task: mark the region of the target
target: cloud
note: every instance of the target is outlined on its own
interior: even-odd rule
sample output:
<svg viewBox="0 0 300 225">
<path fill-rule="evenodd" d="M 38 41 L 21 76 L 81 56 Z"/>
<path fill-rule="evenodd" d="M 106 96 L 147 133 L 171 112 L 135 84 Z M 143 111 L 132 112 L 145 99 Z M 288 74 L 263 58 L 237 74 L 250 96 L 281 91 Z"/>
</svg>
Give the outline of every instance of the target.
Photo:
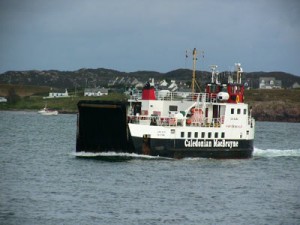
<svg viewBox="0 0 300 225">
<path fill-rule="evenodd" d="M 219 64 L 220 70 L 227 69 L 237 61 L 242 61 L 246 70 L 282 70 L 288 72 L 299 73 L 299 65 L 295 62 L 295 58 L 299 58 L 300 45 L 299 40 L 300 28 L 299 24 L 300 6 L 299 2 L 295 0 L 262 0 L 247 1 L 227 0 L 221 1 L 197 0 L 181 1 L 183 0 L 162 1 L 126 0 L 122 1 L 112 0 L 89 0 L 85 1 L 73 0 L 55 0 L 49 1 L 29 0 L 25 1 L 7 0 L 0 0 L 0 29 L 1 33 L 0 42 L 0 70 L 37 68 L 42 69 L 61 69 L 70 70 L 82 67 L 103 67 L 128 71 L 147 69 L 152 70 L 165 71 L 191 65 L 185 62 L 184 51 L 195 47 L 205 51 L 205 59 L 198 62 L 199 68 L 208 69 L 209 64 Z M 31 57 L 27 56 L 32 51 Z"/>
</svg>

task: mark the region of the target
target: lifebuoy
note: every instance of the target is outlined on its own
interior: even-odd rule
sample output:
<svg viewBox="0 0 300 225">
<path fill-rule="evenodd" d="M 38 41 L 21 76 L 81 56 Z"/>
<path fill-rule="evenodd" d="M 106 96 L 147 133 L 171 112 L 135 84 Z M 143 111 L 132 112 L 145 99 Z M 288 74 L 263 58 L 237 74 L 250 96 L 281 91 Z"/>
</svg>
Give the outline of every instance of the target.
<svg viewBox="0 0 300 225">
<path fill-rule="evenodd" d="M 200 113 L 198 114 L 203 114 L 203 113 L 202 109 L 198 108 L 196 108 L 195 111 L 196 112 Z"/>
<path fill-rule="evenodd" d="M 190 110 L 192 115 L 193 113 L 194 115 L 195 109 L 195 107 L 194 107 Z"/>
</svg>

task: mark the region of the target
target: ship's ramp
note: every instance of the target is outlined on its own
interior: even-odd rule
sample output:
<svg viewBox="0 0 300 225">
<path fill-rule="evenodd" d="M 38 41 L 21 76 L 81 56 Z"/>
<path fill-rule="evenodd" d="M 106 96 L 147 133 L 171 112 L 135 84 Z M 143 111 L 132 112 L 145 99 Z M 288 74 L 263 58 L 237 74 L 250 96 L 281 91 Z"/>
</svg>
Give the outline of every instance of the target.
<svg viewBox="0 0 300 225">
<path fill-rule="evenodd" d="M 83 100 L 78 102 L 78 108 L 77 129 L 76 152 L 91 152 L 95 153 L 112 151 L 117 152 L 131 152 L 132 148 L 133 148 L 130 139 L 127 123 L 127 116 L 126 111 L 127 107 L 127 103 L 119 101 L 118 102 L 112 101 L 98 101 Z"/>
</svg>

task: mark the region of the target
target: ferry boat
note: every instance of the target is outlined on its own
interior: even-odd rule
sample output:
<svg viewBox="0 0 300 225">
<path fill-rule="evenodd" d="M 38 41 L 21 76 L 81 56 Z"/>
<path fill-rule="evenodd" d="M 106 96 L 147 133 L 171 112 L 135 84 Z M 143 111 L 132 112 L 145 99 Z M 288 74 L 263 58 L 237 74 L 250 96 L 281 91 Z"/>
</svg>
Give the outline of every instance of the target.
<svg viewBox="0 0 300 225">
<path fill-rule="evenodd" d="M 255 127 L 255 121 L 251 114 L 251 109 L 244 101 L 244 86 L 241 81 L 241 76 L 243 71 L 240 64 L 236 64 L 236 82 L 219 83 L 218 74 L 216 71 L 216 66 L 212 66 L 212 75 L 211 82 L 206 85 L 205 92 L 201 93 L 195 92 L 195 85 L 196 81 L 195 77 L 196 49 L 193 52 L 194 66 L 192 80 L 192 89 L 186 98 L 179 96 L 175 93 L 161 94 L 148 82 L 143 89 L 141 98 L 136 97 L 129 99 L 128 115 L 128 128 L 133 144 L 135 153 L 146 155 L 176 158 L 193 157 L 216 158 L 220 159 L 231 158 L 252 158 Z"/>
</svg>

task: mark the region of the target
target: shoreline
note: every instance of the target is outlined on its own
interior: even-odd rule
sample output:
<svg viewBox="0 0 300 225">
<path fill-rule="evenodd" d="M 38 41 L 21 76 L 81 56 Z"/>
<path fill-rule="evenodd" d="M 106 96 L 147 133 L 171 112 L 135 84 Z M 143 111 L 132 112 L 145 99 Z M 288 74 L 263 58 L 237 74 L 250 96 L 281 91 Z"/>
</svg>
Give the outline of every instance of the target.
<svg viewBox="0 0 300 225">
<path fill-rule="evenodd" d="M 296 123 L 300 123 L 300 116 L 287 117 L 283 117 L 279 115 L 276 115 L 274 118 L 274 115 L 258 114 L 252 112 L 252 116 L 254 117 L 255 121 L 262 122 L 277 122 Z M 37 114 L 37 110 L 27 109 L 0 109 L 0 113 L 1 111 L 12 112 L 30 112 L 34 113 L 35 111 Z M 68 114 L 72 115 L 73 114 L 78 114 L 78 111 L 74 111 L 70 110 L 71 111 L 65 110 L 58 110 L 59 114 L 65 115 Z"/>
<path fill-rule="evenodd" d="M 266 90 L 253 89 L 249 90 L 245 90 L 245 103 L 252 107 L 252 115 L 255 119 L 257 121 L 291 122 L 300 123 L 300 89 L 296 89 L 292 90 L 290 89 Z M 15 111 L 37 111 L 41 109 L 46 105 L 51 109 L 57 110 L 61 114 L 77 114 L 78 112 L 77 103 L 81 100 L 88 100 L 95 101 L 93 100 L 112 101 L 127 101 L 127 96 L 120 93 L 110 93 L 109 95 L 98 97 L 74 96 L 71 98 L 57 98 L 49 99 L 46 101 L 40 96 L 34 95 L 27 97 L 21 97 L 17 99 L 12 103 L 0 103 L 0 110 Z"/>
</svg>

